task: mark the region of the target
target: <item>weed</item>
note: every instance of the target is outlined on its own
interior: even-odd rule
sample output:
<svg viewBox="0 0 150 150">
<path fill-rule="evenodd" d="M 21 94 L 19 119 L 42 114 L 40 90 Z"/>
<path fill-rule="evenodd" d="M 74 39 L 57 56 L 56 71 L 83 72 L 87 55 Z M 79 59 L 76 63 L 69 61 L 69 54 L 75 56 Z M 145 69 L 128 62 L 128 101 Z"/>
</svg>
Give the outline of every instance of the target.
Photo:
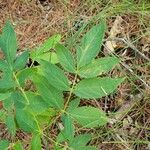
<svg viewBox="0 0 150 150">
<path fill-rule="evenodd" d="M 79 127 L 90 129 L 102 126 L 106 126 L 110 121 L 105 112 L 98 108 L 91 106 L 79 106 L 81 99 L 84 101 L 90 101 L 90 99 L 95 99 L 104 97 L 114 92 L 124 79 L 125 78 L 115 78 L 105 77 L 104 74 L 114 68 L 121 60 L 116 57 L 107 57 L 95 59 L 100 50 L 106 27 L 105 23 L 103 22 L 93 27 L 84 35 L 79 44 L 76 45 L 76 57 L 74 58 L 70 51 L 60 43 L 61 35 L 55 35 L 49 38 L 44 44 L 30 52 L 26 51 L 18 56 L 16 55 L 17 49 L 17 42 L 14 30 L 10 22 L 7 22 L 3 29 L 0 39 L 0 47 L 6 58 L 0 60 L 0 69 L 3 74 L 2 78 L 0 81 L 0 97 L 3 107 L 0 111 L 1 120 L 5 123 L 11 136 L 12 141 L 4 140 L 6 139 L 0 141 L 0 145 L 1 149 L 13 148 L 14 150 L 23 149 L 22 141 L 15 140 L 16 133 L 19 129 L 32 134 L 32 139 L 30 143 L 30 149 L 34 150 L 42 149 L 42 139 L 49 139 L 53 144 L 53 149 L 57 150 L 59 149 L 90 150 L 94 150 L 97 148 L 88 144 L 92 137 L 92 134 L 77 134 L 76 125 L 81 126 Z M 45 133 L 45 131 L 55 125 L 59 125 L 58 132 L 59 132 L 55 140 Z M 29 67 L 25 67 L 30 56 L 33 62 Z M 67 78 L 66 73 L 70 74 L 74 77 L 73 81 Z M 32 84 L 34 88 L 26 88 L 28 82 Z M 35 61 L 39 63 L 38 67 L 33 65 Z M 55 52 L 51 52 L 50 49 L 55 49 Z"/>
</svg>

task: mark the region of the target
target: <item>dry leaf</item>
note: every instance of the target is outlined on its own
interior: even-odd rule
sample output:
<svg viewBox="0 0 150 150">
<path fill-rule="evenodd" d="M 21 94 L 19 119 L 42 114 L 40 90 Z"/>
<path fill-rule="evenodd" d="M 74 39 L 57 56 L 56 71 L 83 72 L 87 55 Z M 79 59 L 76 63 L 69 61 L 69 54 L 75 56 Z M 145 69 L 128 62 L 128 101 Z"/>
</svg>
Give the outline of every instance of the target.
<svg viewBox="0 0 150 150">
<path fill-rule="evenodd" d="M 120 16 L 117 16 L 115 21 L 114 22 L 114 23 L 110 31 L 110 36 L 109 34 L 108 40 L 110 38 L 111 39 L 116 37 L 117 35 L 117 34 L 121 33 L 121 24 L 123 20 Z M 106 41 L 105 46 L 110 50 L 108 51 L 112 52 L 115 50 L 113 49 L 117 47 L 116 41 Z"/>
</svg>

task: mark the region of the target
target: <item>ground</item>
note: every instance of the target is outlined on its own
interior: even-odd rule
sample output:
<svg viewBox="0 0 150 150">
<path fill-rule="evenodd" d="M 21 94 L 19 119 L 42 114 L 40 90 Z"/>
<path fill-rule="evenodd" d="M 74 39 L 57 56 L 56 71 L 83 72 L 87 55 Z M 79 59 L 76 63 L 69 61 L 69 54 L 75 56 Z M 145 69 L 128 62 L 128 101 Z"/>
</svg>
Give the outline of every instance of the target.
<svg viewBox="0 0 150 150">
<path fill-rule="evenodd" d="M 0 0 L 0 30 L 7 19 L 11 20 L 15 28 L 17 34 L 19 46 L 17 51 L 22 51 L 26 49 L 32 50 L 32 48 L 36 47 L 42 43 L 46 39 L 52 35 L 58 33 L 62 34 L 62 41 L 73 50 L 74 43 L 78 41 L 78 37 L 81 36 L 80 29 L 84 29 L 84 32 L 103 18 L 105 18 L 107 23 L 107 30 L 103 44 L 102 51 L 98 56 L 116 55 L 121 58 L 121 63 L 119 67 L 108 74 L 108 76 L 125 76 L 126 78 L 125 82 L 121 85 L 115 95 L 113 95 L 104 98 L 98 101 L 98 105 L 94 100 L 89 104 L 101 107 L 104 110 L 112 117 L 112 122 L 105 127 L 93 130 L 88 130 L 85 132 L 91 132 L 94 137 L 90 144 L 96 145 L 99 149 L 104 150 L 150 150 L 150 68 L 150 55 L 149 51 L 150 47 L 150 27 L 149 23 L 150 17 L 150 2 L 145 0 L 69 0 Z M 6 128 L 1 123 L 0 128 L 0 137 L 5 137 L 9 138 Z M 24 142 L 31 136 L 22 133 L 18 133 L 18 138 L 24 138 Z M 53 133 L 55 136 L 55 127 Z"/>
</svg>

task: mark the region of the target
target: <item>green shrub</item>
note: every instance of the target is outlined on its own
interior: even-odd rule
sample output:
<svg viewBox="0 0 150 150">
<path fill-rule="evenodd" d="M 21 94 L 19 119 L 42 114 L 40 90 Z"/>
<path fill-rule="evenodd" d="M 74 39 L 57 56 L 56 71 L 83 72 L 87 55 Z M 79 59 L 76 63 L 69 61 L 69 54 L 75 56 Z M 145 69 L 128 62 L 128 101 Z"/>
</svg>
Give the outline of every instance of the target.
<svg viewBox="0 0 150 150">
<path fill-rule="evenodd" d="M 104 74 L 112 69 L 116 65 L 119 63 L 119 59 L 111 56 L 102 58 L 95 59 L 100 50 L 105 31 L 105 23 L 102 23 L 95 26 L 83 36 L 80 43 L 76 47 L 76 57 L 73 56 L 69 50 L 60 43 L 61 35 L 55 35 L 50 38 L 40 46 L 30 52 L 26 51 L 19 55 L 16 54 L 17 50 L 17 42 L 14 30 L 11 24 L 7 22 L 2 31 L 2 35 L 0 37 L 0 47 L 6 59 L 0 59 L 0 69 L 1 73 L 0 84 L 0 99 L 3 104 L 3 107 L 0 111 L 0 120 L 5 123 L 13 139 L 15 139 L 16 133 L 18 129 L 22 129 L 25 132 L 32 134 L 32 139 L 30 142 L 30 149 L 35 150 L 41 150 L 41 139 L 50 139 L 55 150 L 71 149 L 76 150 L 96 150 L 94 146 L 87 145 L 92 137 L 90 134 L 77 134 L 76 131 L 75 124 L 84 128 L 92 128 L 104 126 L 109 122 L 109 119 L 103 111 L 92 106 L 79 106 L 80 100 L 87 101 L 91 99 L 96 99 L 110 94 L 114 92 L 123 80 L 123 78 L 116 78 L 104 77 Z M 10 142 L 4 139 L 0 141 L 0 146 L 1 150 L 10 147 L 15 150 L 23 150 L 22 141 L 12 140 Z M 59 124 L 63 126 L 59 129 L 58 127 L 59 132 L 57 137 L 55 140 L 46 134 L 46 129 Z M 33 61 L 37 61 L 39 65 L 34 67 L 33 62 L 30 68 L 26 66 L 29 56 Z M 66 72 L 71 75 L 74 79 L 69 80 Z M 55 52 L 50 52 L 51 48 L 55 50 Z M 103 74 L 103 78 L 99 76 Z"/>
</svg>

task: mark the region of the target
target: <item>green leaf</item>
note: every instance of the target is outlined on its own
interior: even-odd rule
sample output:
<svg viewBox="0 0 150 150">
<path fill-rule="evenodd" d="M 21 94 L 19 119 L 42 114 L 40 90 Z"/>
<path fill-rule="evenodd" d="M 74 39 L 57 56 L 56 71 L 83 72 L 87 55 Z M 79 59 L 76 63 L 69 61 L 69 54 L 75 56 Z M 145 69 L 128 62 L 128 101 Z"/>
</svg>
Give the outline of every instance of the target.
<svg viewBox="0 0 150 150">
<path fill-rule="evenodd" d="M 45 111 L 49 108 L 49 104 L 48 106 L 47 103 L 43 100 L 41 96 L 36 94 L 32 92 L 25 92 L 26 96 L 28 97 L 29 101 L 28 109 L 30 109 L 32 113 L 33 112 L 35 114 L 39 114 Z"/>
<path fill-rule="evenodd" d="M 55 47 L 58 58 L 60 63 L 64 68 L 66 71 L 74 73 L 76 68 L 75 67 L 74 59 L 70 52 L 67 48 L 60 44 L 57 44 Z"/>
<path fill-rule="evenodd" d="M 67 140 L 66 139 L 66 138 L 63 133 L 63 129 L 57 136 L 56 140 L 56 144 L 55 142 L 56 146 L 59 146 L 59 143 L 61 143 Z"/>
<path fill-rule="evenodd" d="M 14 70 L 17 71 L 22 69 L 25 68 L 27 62 L 29 57 L 29 55 L 28 51 L 23 52 L 20 56 L 19 55 L 16 59 L 14 65 Z"/>
<path fill-rule="evenodd" d="M 19 141 L 15 143 L 13 147 L 13 150 L 24 150 L 23 147 L 23 146 L 20 141 Z"/>
<path fill-rule="evenodd" d="M 106 96 L 110 94 L 115 91 L 119 84 L 120 85 L 122 81 L 123 83 L 124 78 L 113 78 L 115 79 L 111 78 L 106 77 L 102 78 L 96 78 L 84 79 L 79 82 L 75 88 L 75 89 L 74 93 L 81 98 L 91 99 L 94 98 L 100 98 L 104 96 Z"/>
<path fill-rule="evenodd" d="M 9 92 L 5 92 L 7 93 L 0 93 L 0 100 L 4 100 L 8 98 L 9 96 L 10 98 L 11 93 Z"/>
<path fill-rule="evenodd" d="M 66 147 L 63 147 L 59 145 L 55 145 L 54 150 L 66 150 Z"/>
<path fill-rule="evenodd" d="M 33 59 L 35 61 L 41 59 L 43 60 L 43 57 L 45 61 L 44 55 L 46 54 L 49 59 L 50 59 L 52 55 L 50 51 L 50 49 L 54 48 L 56 44 L 60 41 L 61 37 L 58 33 L 58 35 L 55 35 L 46 40 L 40 47 L 31 51 L 31 59 Z"/>
<path fill-rule="evenodd" d="M 48 81 L 50 85 L 51 84 L 52 85 L 59 90 L 66 91 L 68 91 L 70 89 L 69 82 L 67 78 L 64 74 L 64 73 L 60 68 L 55 65 L 45 61 L 41 61 L 41 66 L 42 64 L 41 71 Z"/>
<path fill-rule="evenodd" d="M 7 149 L 9 146 L 9 141 L 7 140 L 0 140 L 0 149 L 3 150 L 7 150 Z"/>
<path fill-rule="evenodd" d="M 37 68 L 28 68 L 24 69 L 18 72 L 16 75 L 20 85 L 21 86 L 23 87 L 25 85 L 25 81 L 31 78 L 32 74 L 36 74 L 37 72 Z"/>
<path fill-rule="evenodd" d="M 102 74 L 103 73 L 105 73 L 109 71 L 116 65 L 119 63 L 119 59 L 115 57 L 106 57 L 102 58 L 96 59 L 89 64 L 80 68 L 78 73 L 81 77 L 88 78 L 92 78 Z"/>
<path fill-rule="evenodd" d="M 2 34 L 0 38 L 0 47 L 4 53 L 5 57 L 5 58 L 10 66 L 12 67 L 13 65 L 13 61 L 15 60 L 17 48 L 17 44 L 16 35 L 14 30 L 10 22 L 8 21 L 5 25 L 2 31 Z"/>
<path fill-rule="evenodd" d="M 29 112 L 28 110 L 22 109 L 17 109 L 16 112 L 16 119 L 18 124 L 20 128 L 24 130 L 26 132 L 36 133 L 40 133 L 41 132 L 37 121 L 34 115 Z"/>
<path fill-rule="evenodd" d="M 0 121 L 5 122 L 6 118 L 6 112 L 2 109 L 0 109 Z"/>
<path fill-rule="evenodd" d="M 7 72 L 7 74 L 8 76 L 4 78 L 1 80 L 0 81 L 0 94 L 2 92 L 6 92 L 14 90 L 13 89 L 14 83 L 12 79 L 10 79 L 8 74 Z"/>
<path fill-rule="evenodd" d="M 19 109 L 23 109 L 27 104 L 27 101 L 26 100 L 22 94 L 21 92 L 17 91 L 16 91 L 12 93 L 11 98 L 12 98 L 16 109 L 21 108 Z"/>
<path fill-rule="evenodd" d="M 70 116 L 68 115 L 64 115 L 63 114 L 62 119 L 64 126 L 64 128 L 62 132 L 62 134 L 65 138 L 66 139 L 70 141 L 73 139 L 75 131 L 74 132 L 74 127 L 73 122 Z"/>
<path fill-rule="evenodd" d="M 57 56 L 55 52 L 47 52 L 42 54 L 41 53 L 40 57 L 37 57 L 36 61 L 39 62 L 41 61 L 39 60 L 44 60 L 52 63 L 53 64 L 57 64 L 59 62 Z"/>
<path fill-rule="evenodd" d="M 87 144 L 91 139 L 91 135 L 89 134 L 82 134 L 80 135 L 79 135 L 73 138 L 74 139 L 70 142 L 69 146 L 73 149 L 75 150 L 80 149 L 83 147 L 85 147 Z"/>
<path fill-rule="evenodd" d="M 91 107 L 92 106 L 86 107 L 88 106 L 82 106 L 84 107 L 79 107 L 75 109 L 70 112 L 71 117 L 81 125 L 85 127 L 92 128 L 92 127 L 96 127 L 106 125 L 107 121 L 108 123 L 108 119 L 105 114 L 105 113 L 97 108 Z"/>
<path fill-rule="evenodd" d="M 55 64 L 59 62 L 57 56 L 55 52 L 51 52 L 51 55 L 50 55 L 50 61 L 52 64 Z M 48 59 L 47 59 L 48 62 Z M 44 58 L 46 58 L 44 57 Z M 44 59 L 43 60 L 44 60 Z M 45 59 L 46 60 L 46 59 Z"/>
<path fill-rule="evenodd" d="M 78 69 L 87 64 L 89 64 L 92 60 L 93 59 L 96 57 L 100 50 L 101 44 L 102 46 L 102 41 L 104 36 L 105 30 L 106 26 L 105 28 L 105 24 L 103 21 L 102 23 L 95 26 L 88 32 L 87 33 L 82 39 L 80 44 L 77 49 L 77 65 Z"/>
<path fill-rule="evenodd" d="M 4 60 L 0 59 L 0 70 L 4 71 L 5 69 L 9 68 L 9 67 L 8 63 Z"/>
<path fill-rule="evenodd" d="M 15 136 L 16 132 L 16 124 L 14 119 L 14 115 L 13 114 L 9 114 L 6 118 L 6 122 L 5 122 L 7 126 L 8 130 L 12 136 Z"/>
<path fill-rule="evenodd" d="M 13 100 L 11 97 L 9 97 L 3 101 L 3 107 L 7 110 L 12 110 L 14 105 Z"/>
<path fill-rule="evenodd" d="M 36 117 L 40 126 L 42 126 L 50 124 L 52 117 L 56 116 L 57 111 L 55 110 L 56 109 L 50 108 L 45 111 L 36 115 Z"/>
<path fill-rule="evenodd" d="M 42 150 L 41 141 L 41 135 L 37 134 L 33 134 L 31 144 L 31 150 Z"/>
<path fill-rule="evenodd" d="M 74 137 L 75 131 L 72 119 L 69 115 L 63 114 L 62 116 L 63 126 L 64 124 L 64 129 L 62 130 L 61 131 L 58 135 L 56 139 L 56 142 L 55 149 L 59 149 L 59 143 L 61 143 L 65 141 L 70 141 L 71 142 L 72 141 Z"/>
<path fill-rule="evenodd" d="M 12 89 L 14 86 L 13 77 L 13 73 L 8 64 L 5 60 L 0 60 L 0 93 L 3 92 L 5 92 Z"/>
<path fill-rule="evenodd" d="M 96 150 L 98 149 L 93 146 L 82 146 L 78 148 L 77 147 L 73 150 Z"/>
<path fill-rule="evenodd" d="M 58 90 L 52 86 L 48 83 L 47 79 L 44 78 L 44 77 L 37 74 L 35 74 L 32 78 L 33 81 L 37 88 L 39 92 L 39 93 L 48 105 L 48 106 L 53 107 L 58 109 L 62 109 L 64 104 L 62 92 Z"/>
<path fill-rule="evenodd" d="M 80 103 L 80 99 L 78 98 L 74 99 L 69 103 L 68 109 L 67 107 L 67 112 L 69 112 L 76 108 L 77 108 Z"/>
</svg>

